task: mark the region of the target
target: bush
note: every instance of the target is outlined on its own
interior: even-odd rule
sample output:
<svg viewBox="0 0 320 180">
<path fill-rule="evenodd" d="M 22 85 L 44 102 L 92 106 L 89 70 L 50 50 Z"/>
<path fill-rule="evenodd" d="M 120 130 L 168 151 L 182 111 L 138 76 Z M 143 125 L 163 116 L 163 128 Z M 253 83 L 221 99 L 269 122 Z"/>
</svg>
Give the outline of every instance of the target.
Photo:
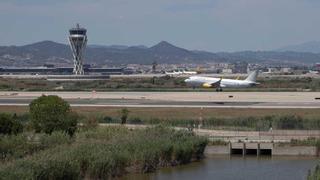
<svg viewBox="0 0 320 180">
<path fill-rule="evenodd" d="M 67 133 L 72 136 L 76 130 L 77 126 L 77 115 L 71 112 L 69 104 L 61 98 L 57 96 L 44 96 L 44 95 L 32 101 L 29 106 L 30 110 L 31 121 L 34 128 L 36 132 L 44 132 L 50 134 L 54 131 L 63 131 Z"/>
<path fill-rule="evenodd" d="M 120 113 L 121 124 L 126 124 L 128 117 L 128 116 L 130 112 L 128 109 L 124 108 L 125 109 L 121 109 L 119 113 Z"/>
<path fill-rule="evenodd" d="M 137 118 L 134 118 L 129 120 L 129 124 L 143 124 L 143 121 L 141 119 L 136 117 Z"/>
<path fill-rule="evenodd" d="M 17 135 L 17 134 L 22 132 L 23 130 L 23 126 L 21 122 L 17 120 L 12 116 L 8 114 L 0 114 L 0 134 L 5 134 L 10 135 L 12 134 Z"/>
<path fill-rule="evenodd" d="M 100 119 L 99 118 L 99 123 L 113 123 L 114 122 L 113 118 L 109 116 L 106 116 L 104 117 Z"/>
</svg>

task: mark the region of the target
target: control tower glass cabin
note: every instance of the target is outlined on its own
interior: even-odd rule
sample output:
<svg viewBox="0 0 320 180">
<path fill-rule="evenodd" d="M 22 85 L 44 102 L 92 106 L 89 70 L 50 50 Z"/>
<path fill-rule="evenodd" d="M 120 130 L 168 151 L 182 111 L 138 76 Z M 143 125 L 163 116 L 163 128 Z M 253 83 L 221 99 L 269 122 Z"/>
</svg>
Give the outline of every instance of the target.
<svg viewBox="0 0 320 180">
<path fill-rule="evenodd" d="M 76 27 L 69 30 L 70 35 L 69 36 L 69 41 L 72 52 L 73 53 L 74 65 L 73 73 L 76 75 L 82 75 L 84 74 L 83 65 L 83 60 L 84 52 L 86 47 L 87 41 L 87 37 L 86 32 L 88 31 L 84 28 L 81 28 L 78 23 Z"/>
</svg>

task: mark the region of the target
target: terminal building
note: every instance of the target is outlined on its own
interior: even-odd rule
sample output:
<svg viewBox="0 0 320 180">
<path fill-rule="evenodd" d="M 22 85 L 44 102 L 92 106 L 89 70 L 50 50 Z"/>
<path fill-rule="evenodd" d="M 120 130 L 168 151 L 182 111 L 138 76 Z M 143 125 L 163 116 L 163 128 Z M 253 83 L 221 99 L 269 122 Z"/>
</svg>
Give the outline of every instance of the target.
<svg viewBox="0 0 320 180">
<path fill-rule="evenodd" d="M 73 75 L 74 73 L 74 68 L 72 67 L 35 67 L 25 68 L 15 67 L 13 68 L 0 68 L 0 74 L 5 75 L 20 75 L 24 74 L 33 75 Z M 133 72 L 131 69 L 123 68 L 98 68 L 84 67 L 85 76 L 86 75 L 114 75 L 129 74 L 133 74 Z"/>
<path fill-rule="evenodd" d="M 234 73 L 247 74 L 248 72 L 248 63 L 244 61 L 239 61 L 237 62 L 236 62 L 232 65 L 235 67 L 232 69 L 232 73 Z"/>
</svg>

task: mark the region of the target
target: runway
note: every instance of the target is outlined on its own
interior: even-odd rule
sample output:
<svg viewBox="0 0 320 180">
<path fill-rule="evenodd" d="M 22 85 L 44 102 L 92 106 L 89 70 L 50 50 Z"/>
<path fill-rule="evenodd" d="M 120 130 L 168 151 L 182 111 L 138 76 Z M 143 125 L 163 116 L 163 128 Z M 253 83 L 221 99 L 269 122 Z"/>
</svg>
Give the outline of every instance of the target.
<svg viewBox="0 0 320 180">
<path fill-rule="evenodd" d="M 0 94 L 0 105 L 9 105 L 26 106 L 34 99 L 42 95 L 57 95 L 67 100 L 72 106 L 109 107 L 190 107 L 219 108 L 320 108 L 320 92 L 6 92 L 2 91 Z"/>
<path fill-rule="evenodd" d="M 66 77 L 70 77 L 74 80 L 74 75 L 46 75 L 38 74 L 40 75 L 20 74 L 2 74 L 0 77 L 1 78 L 23 79 L 59 79 L 59 77 L 63 77 L 63 79 L 66 79 Z M 279 77 L 284 78 L 308 78 L 306 77 L 315 78 L 320 78 L 319 74 L 306 73 L 308 74 L 291 75 L 271 74 L 266 73 L 262 73 L 258 75 L 260 76 L 258 77 L 269 78 L 275 78 Z M 111 78 L 146 78 L 161 77 L 168 76 L 165 74 L 161 74 L 157 73 L 159 74 L 133 74 L 125 75 L 127 74 L 117 75 L 106 75 L 110 77 L 105 77 L 105 79 Z M 239 77 L 243 78 L 248 76 L 248 74 L 215 74 L 209 73 L 211 74 L 198 74 L 199 76 L 212 77 L 219 77 L 230 78 Z M 181 77 L 185 78 L 190 77 L 190 75 L 182 74 L 183 75 L 178 75 L 173 77 Z M 90 74 L 89 76 L 86 77 L 90 77 Z"/>
</svg>

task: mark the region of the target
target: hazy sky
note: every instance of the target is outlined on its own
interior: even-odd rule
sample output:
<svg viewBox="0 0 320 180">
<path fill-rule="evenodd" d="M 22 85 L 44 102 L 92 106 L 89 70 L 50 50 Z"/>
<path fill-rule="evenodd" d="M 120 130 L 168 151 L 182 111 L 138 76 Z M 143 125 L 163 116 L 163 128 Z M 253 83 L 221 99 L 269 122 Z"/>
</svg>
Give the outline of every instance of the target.
<svg viewBox="0 0 320 180">
<path fill-rule="evenodd" d="M 320 0 L 0 0 L 0 45 L 20 45 L 45 40 L 51 40 L 63 43 L 67 42 L 68 29 L 78 22 L 88 29 L 89 43 L 109 45 L 113 44 L 132 45 L 144 45 L 151 46 L 164 39 L 178 46 L 193 49 L 215 51 L 268 50 L 309 41 L 320 40 Z"/>
</svg>

